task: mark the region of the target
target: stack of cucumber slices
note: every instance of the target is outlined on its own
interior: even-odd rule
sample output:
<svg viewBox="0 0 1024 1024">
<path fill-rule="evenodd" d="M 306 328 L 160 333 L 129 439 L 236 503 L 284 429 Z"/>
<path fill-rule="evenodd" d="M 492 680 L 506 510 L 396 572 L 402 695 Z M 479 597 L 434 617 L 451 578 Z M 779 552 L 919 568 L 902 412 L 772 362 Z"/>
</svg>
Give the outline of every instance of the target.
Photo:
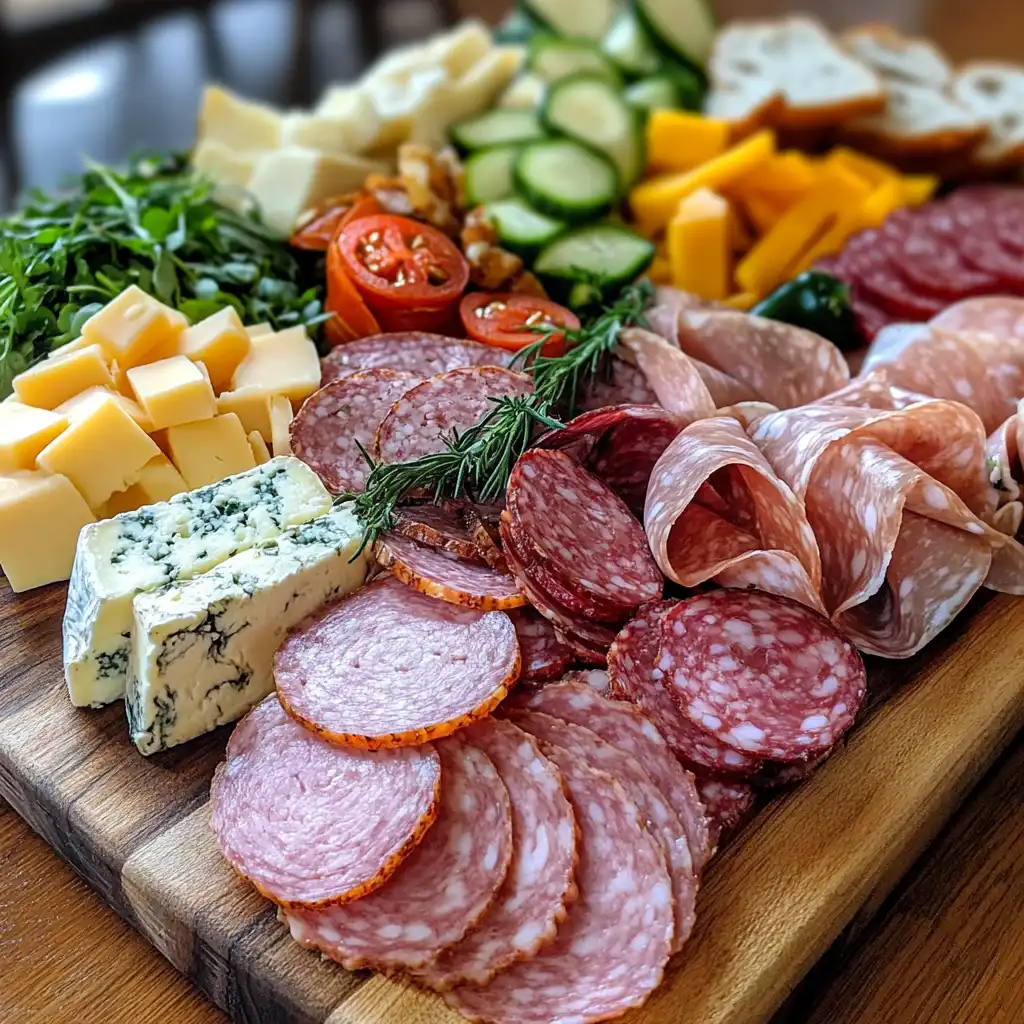
<svg viewBox="0 0 1024 1024">
<path fill-rule="evenodd" d="M 648 268 L 655 252 L 652 244 L 610 218 L 644 171 L 644 118 L 649 108 L 698 106 L 705 83 L 701 66 L 711 46 L 715 25 L 703 0 L 633 0 L 628 8 L 612 0 L 523 0 L 504 32 L 529 37 L 527 71 L 511 88 L 499 107 L 452 127 L 452 140 L 466 156 L 466 192 L 470 205 L 486 205 L 504 246 L 527 260 L 554 296 L 577 307 L 604 298 Z"/>
</svg>

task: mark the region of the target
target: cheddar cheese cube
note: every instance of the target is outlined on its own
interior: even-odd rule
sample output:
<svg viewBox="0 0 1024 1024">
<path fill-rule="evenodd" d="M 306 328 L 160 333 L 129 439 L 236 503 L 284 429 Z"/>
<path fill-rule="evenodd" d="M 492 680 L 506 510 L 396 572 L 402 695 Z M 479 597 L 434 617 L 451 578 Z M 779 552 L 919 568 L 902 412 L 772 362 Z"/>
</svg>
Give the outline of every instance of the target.
<svg viewBox="0 0 1024 1024">
<path fill-rule="evenodd" d="M 47 357 L 49 359 L 59 358 L 86 347 L 94 343 L 84 336 L 79 334 L 79 337 L 50 352 Z"/>
<path fill-rule="evenodd" d="M 85 389 L 94 386 L 113 387 L 114 381 L 102 349 L 99 345 L 93 344 L 75 350 L 60 358 L 45 360 L 14 377 L 13 388 L 18 400 L 25 404 L 51 410 Z"/>
<path fill-rule="evenodd" d="M 273 435 L 270 411 L 274 391 L 272 387 L 252 386 L 233 391 L 222 392 L 217 398 L 217 409 L 218 415 L 234 414 L 238 416 L 247 433 L 257 432 L 267 441 L 271 440 Z"/>
<path fill-rule="evenodd" d="M 159 454 L 148 462 L 140 472 L 136 481 L 126 489 L 111 496 L 102 509 L 102 518 L 108 518 L 126 511 L 133 511 L 146 505 L 167 501 L 172 497 L 189 489 L 183 477 L 165 455 Z"/>
<path fill-rule="evenodd" d="M 261 387 L 269 389 L 273 393 L 286 395 L 294 404 L 299 403 L 319 388 L 321 376 L 319 360 L 314 343 L 309 338 L 303 326 L 252 338 L 250 351 L 234 373 L 230 389 L 235 391 L 249 387 Z"/>
<path fill-rule="evenodd" d="M 237 415 L 228 414 L 201 421 L 173 426 L 166 430 L 167 441 L 172 460 L 191 490 L 222 480 L 228 476 L 255 468 L 255 457 L 247 435 Z"/>
<path fill-rule="evenodd" d="M 270 461 L 271 455 L 266 443 L 262 436 L 259 432 L 254 430 L 248 434 L 248 438 L 257 467 L 258 466 Z"/>
<path fill-rule="evenodd" d="M 291 455 L 290 426 L 293 419 L 293 412 L 291 404 L 287 397 L 280 395 L 276 395 L 271 399 L 270 406 L 271 434 L 271 445 L 274 457 Z"/>
<path fill-rule="evenodd" d="M 97 395 L 105 395 L 110 397 L 129 414 L 134 421 L 148 433 L 154 429 L 152 422 L 144 412 L 139 404 L 132 398 L 106 387 L 95 386 L 85 390 L 57 407 L 55 412 L 71 419 L 75 419 L 84 411 L 88 411 Z"/>
<path fill-rule="evenodd" d="M 246 327 L 245 332 L 250 339 L 257 337 L 274 333 L 273 329 L 270 323 L 266 322 L 262 322 L 257 324 Z"/>
<path fill-rule="evenodd" d="M 708 189 L 700 189 L 685 198 L 680 204 L 675 216 L 668 226 L 667 241 L 673 284 L 678 288 L 710 300 L 722 300 L 728 295 L 731 278 L 730 207 L 725 199 Z"/>
<path fill-rule="evenodd" d="M 37 456 L 37 466 L 52 473 L 66 476 L 85 499 L 90 508 L 98 509 L 116 492 L 124 489 L 132 483 L 149 460 L 160 454 L 157 445 L 112 396 L 97 394 L 76 411 L 66 430 L 47 445 Z"/>
<path fill-rule="evenodd" d="M 727 121 L 705 117 L 699 114 L 679 110 L 659 109 L 651 112 L 646 127 L 648 163 L 656 168 L 673 171 L 687 171 L 723 153 L 729 147 L 731 126 Z"/>
<path fill-rule="evenodd" d="M 139 404 L 157 430 L 185 423 L 212 418 L 216 413 L 216 399 L 209 379 L 200 367 L 182 354 L 146 365 L 133 367 L 127 371 L 127 376 Z"/>
<path fill-rule="evenodd" d="M 0 472 L 33 469 L 38 453 L 67 427 L 68 421 L 64 415 L 46 410 L 24 405 L 15 401 L 0 403 Z"/>
<path fill-rule="evenodd" d="M 83 324 L 82 335 L 102 347 L 109 359 L 116 359 L 123 370 L 143 363 L 155 348 L 180 334 L 183 328 L 180 319 L 171 317 L 172 310 L 133 284 Z"/>
<path fill-rule="evenodd" d="M 236 311 L 229 306 L 184 331 L 179 343 L 179 352 L 189 359 L 203 364 L 208 371 L 213 387 L 218 392 L 228 387 L 237 368 L 250 351 L 250 339 Z"/>
</svg>

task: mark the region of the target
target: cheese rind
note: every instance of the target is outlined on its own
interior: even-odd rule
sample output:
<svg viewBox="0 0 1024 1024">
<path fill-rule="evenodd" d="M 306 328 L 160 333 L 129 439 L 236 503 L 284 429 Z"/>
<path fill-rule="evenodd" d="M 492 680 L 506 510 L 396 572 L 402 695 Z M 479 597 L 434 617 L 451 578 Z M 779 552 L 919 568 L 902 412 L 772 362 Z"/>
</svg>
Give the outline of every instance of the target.
<svg viewBox="0 0 1024 1024">
<path fill-rule="evenodd" d="M 79 536 L 63 625 L 65 675 L 73 705 L 101 706 L 123 696 L 129 658 L 133 600 L 136 595 L 205 572 L 237 553 L 329 511 L 333 500 L 314 473 L 296 458 L 276 459 L 251 471 L 152 506 L 86 527 Z"/>
<path fill-rule="evenodd" d="M 329 600 L 352 592 L 364 582 L 370 558 L 367 550 L 353 558 L 362 541 L 362 529 L 349 507 L 340 508 L 232 557 L 198 578 L 169 585 L 134 598 L 130 664 L 126 693 L 126 709 L 132 741 L 145 756 L 175 746 L 238 718 L 274 689 L 273 656 L 289 629 Z"/>
</svg>

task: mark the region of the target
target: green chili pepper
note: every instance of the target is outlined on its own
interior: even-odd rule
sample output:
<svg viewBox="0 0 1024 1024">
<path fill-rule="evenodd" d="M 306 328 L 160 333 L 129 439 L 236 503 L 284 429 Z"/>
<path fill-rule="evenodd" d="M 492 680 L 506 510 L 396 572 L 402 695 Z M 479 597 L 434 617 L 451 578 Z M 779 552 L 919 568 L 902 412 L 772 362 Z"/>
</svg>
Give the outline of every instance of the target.
<svg viewBox="0 0 1024 1024">
<path fill-rule="evenodd" d="M 830 340 L 841 349 L 848 350 L 860 347 L 863 343 L 858 333 L 850 302 L 849 287 L 843 282 L 828 274 L 817 271 L 807 271 L 782 285 L 749 311 L 753 314 L 798 326 L 814 332 Z"/>
</svg>

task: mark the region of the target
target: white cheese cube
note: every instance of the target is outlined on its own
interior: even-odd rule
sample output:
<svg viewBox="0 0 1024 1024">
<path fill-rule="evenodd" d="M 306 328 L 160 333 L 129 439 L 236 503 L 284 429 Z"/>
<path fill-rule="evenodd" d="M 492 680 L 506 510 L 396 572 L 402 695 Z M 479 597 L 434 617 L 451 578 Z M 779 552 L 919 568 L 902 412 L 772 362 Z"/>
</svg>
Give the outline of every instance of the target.
<svg viewBox="0 0 1024 1024">
<path fill-rule="evenodd" d="M 380 120 L 375 106 L 368 93 L 358 86 L 334 86 L 325 92 L 313 116 L 325 117 L 331 123 L 342 122 L 346 127 L 346 133 L 350 146 L 347 152 L 352 155 L 364 153 L 378 136 L 380 129 Z M 310 145 L 293 137 L 289 144 Z"/>
<path fill-rule="evenodd" d="M 428 56 L 442 64 L 451 78 L 459 78 L 485 57 L 494 45 L 490 28 L 481 19 L 472 18 L 461 21 L 455 28 L 429 41 L 426 48 Z"/>
<path fill-rule="evenodd" d="M 222 204 L 233 210 L 243 210 L 252 205 L 247 190 L 255 169 L 255 157 L 251 154 L 237 153 L 216 139 L 204 139 L 197 144 L 191 155 L 192 166 L 201 173 L 213 179 L 216 184 L 215 197 Z"/>
<path fill-rule="evenodd" d="M 284 120 L 281 112 L 267 105 L 243 99 L 222 87 L 214 85 L 205 89 L 200 110 L 198 138 L 201 144 L 213 139 L 235 153 L 256 152 L 276 149 L 282 144 Z"/>
</svg>

